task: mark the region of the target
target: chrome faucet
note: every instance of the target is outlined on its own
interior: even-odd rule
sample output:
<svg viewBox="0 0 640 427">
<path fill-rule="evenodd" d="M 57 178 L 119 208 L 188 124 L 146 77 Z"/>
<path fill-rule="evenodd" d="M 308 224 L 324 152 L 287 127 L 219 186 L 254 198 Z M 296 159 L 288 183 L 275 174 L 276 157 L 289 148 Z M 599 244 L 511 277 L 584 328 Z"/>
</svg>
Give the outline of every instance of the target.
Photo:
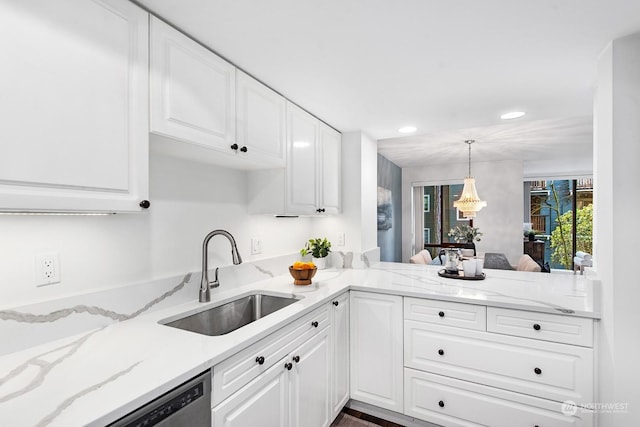
<svg viewBox="0 0 640 427">
<path fill-rule="evenodd" d="M 218 275 L 218 267 L 216 267 L 214 281 L 210 283 L 208 277 L 208 244 L 212 237 L 218 235 L 223 235 L 230 241 L 233 264 L 236 265 L 243 263 L 241 257 L 238 251 L 234 237 L 227 231 L 218 229 L 210 232 L 205 238 L 203 242 L 202 253 L 202 273 L 201 284 L 199 294 L 199 302 L 210 302 L 210 288 L 215 288 L 219 286 Z"/>
</svg>

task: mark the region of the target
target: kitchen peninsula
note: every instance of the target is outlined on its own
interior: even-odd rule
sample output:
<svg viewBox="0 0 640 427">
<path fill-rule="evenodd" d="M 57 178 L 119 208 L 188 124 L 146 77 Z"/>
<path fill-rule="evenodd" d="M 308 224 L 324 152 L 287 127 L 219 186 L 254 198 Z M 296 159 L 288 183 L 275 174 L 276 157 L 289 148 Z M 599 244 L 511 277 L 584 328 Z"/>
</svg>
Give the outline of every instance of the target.
<svg viewBox="0 0 640 427">
<path fill-rule="evenodd" d="M 200 373 L 212 367 L 323 307 L 335 306 L 336 297 L 350 293 L 351 399 L 367 401 L 367 384 L 360 382 L 364 371 L 374 365 L 365 363 L 361 352 L 367 350 L 366 334 L 359 330 L 365 324 L 381 326 L 399 306 L 397 323 L 375 332 L 381 346 L 387 339 L 398 339 L 399 360 L 380 356 L 379 364 L 393 363 L 388 372 L 400 372 L 392 381 L 399 384 L 397 408 L 391 410 L 427 420 L 438 420 L 444 424 L 459 415 L 442 413 L 434 416 L 420 410 L 420 402 L 412 401 L 409 383 L 424 384 L 426 376 L 437 387 L 444 379 L 430 371 L 428 357 L 414 358 L 408 345 L 412 334 L 428 334 L 472 346 L 478 360 L 486 344 L 500 350 L 511 348 L 540 356 L 542 375 L 532 373 L 540 398 L 516 392 L 488 366 L 483 387 L 461 379 L 451 379 L 459 391 L 474 385 L 476 395 L 492 399 L 487 408 L 493 408 L 501 402 L 516 401 L 511 409 L 527 417 L 533 412 L 540 416 L 571 420 L 560 412 L 560 402 L 581 395 L 586 403 L 593 398 L 593 322 L 599 318 L 598 286 L 587 277 L 561 273 L 543 274 L 486 270 L 487 279 L 483 281 L 451 280 L 437 276 L 438 267 L 374 262 L 355 269 L 332 269 L 318 272 L 312 285 L 305 287 L 294 286 L 284 268 L 270 270 L 259 262 L 227 269 L 238 271 L 236 283 L 242 273 L 254 281 L 237 286 L 229 281 L 212 296 L 212 307 L 240 295 L 260 291 L 277 295 L 296 295 L 299 301 L 226 335 L 210 337 L 165 326 L 158 323 L 204 308 L 197 301 L 198 276 L 194 274 L 138 292 L 134 308 L 131 301 L 120 301 L 112 294 L 99 308 L 88 302 L 91 296 L 77 297 L 73 301 L 57 302 L 57 311 L 49 312 L 45 306 L 29 312 L 22 308 L 0 311 L 0 330 L 7 331 L 19 327 L 23 333 L 36 332 L 45 317 L 53 324 L 67 322 L 63 328 L 74 330 L 72 325 L 89 318 L 110 319 L 101 326 L 0 356 L 0 421 L 5 425 L 103 425 L 108 424 Z M 587 365 L 591 373 L 580 372 L 577 390 L 566 390 L 566 376 L 556 377 L 558 373 L 547 354 L 579 368 Z M 578 425 L 593 425 L 592 414 L 579 413 Z M 531 333 L 521 327 L 529 318 L 537 318 Z M 520 379 L 514 385 L 527 392 L 531 380 Z M 131 319 L 120 321 L 114 313 L 137 313 Z M 371 301 L 381 318 L 370 317 Z M 369 401 L 383 409 L 391 405 Z M 256 274 L 265 274 L 265 280 L 255 280 Z M 366 354 L 367 359 L 377 358 L 376 354 Z M 503 364 L 500 369 L 509 370 L 509 365 Z M 398 338 L 391 330 L 401 331 Z"/>
</svg>

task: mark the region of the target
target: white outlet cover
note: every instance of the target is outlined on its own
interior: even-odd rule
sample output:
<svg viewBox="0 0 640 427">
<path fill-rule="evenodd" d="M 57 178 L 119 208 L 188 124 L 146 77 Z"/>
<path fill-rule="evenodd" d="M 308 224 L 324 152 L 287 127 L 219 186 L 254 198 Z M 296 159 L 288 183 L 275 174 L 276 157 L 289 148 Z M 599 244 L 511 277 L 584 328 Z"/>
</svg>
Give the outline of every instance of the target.
<svg viewBox="0 0 640 427">
<path fill-rule="evenodd" d="M 50 252 L 46 253 L 40 253 L 35 256 L 35 282 L 37 286 L 41 286 L 60 283 L 60 269 L 59 254 L 56 252 Z"/>
</svg>

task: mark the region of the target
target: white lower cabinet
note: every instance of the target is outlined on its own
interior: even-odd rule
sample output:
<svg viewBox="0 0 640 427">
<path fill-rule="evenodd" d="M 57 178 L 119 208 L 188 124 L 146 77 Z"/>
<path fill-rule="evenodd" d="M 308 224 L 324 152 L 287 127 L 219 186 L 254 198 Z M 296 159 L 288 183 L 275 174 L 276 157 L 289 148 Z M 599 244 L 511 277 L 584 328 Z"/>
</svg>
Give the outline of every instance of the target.
<svg viewBox="0 0 640 427">
<path fill-rule="evenodd" d="M 494 427 L 514 427 L 518 426 L 529 427 L 588 427 L 593 426 L 593 412 L 578 410 L 575 414 L 563 413 L 562 403 L 551 401 L 478 384 L 406 368 L 405 373 L 405 414 L 414 417 L 449 427 L 489 426 Z"/>
<path fill-rule="evenodd" d="M 276 426 L 280 427 L 293 426 L 325 427 L 330 425 L 334 417 L 333 409 L 335 395 L 347 402 L 348 390 L 346 398 L 333 389 L 342 390 L 344 384 L 335 384 L 332 375 L 334 371 L 344 372 L 342 365 L 334 369 L 335 352 L 342 349 L 345 340 L 340 333 L 341 341 L 334 345 L 333 321 L 340 331 L 344 331 L 343 310 L 337 310 L 341 302 L 348 301 L 348 293 L 338 296 L 334 301 L 306 315 L 279 331 L 250 346 L 224 361 L 214 366 L 212 382 L 212 426 L 219 427 Z"/>
<path fill-rule="evenodd" d="M 349 385 L 349 291 L 335 298 L 332 302 L 331 307 L 332 347 L 332 366 L 331 373 L 332 377 L 331 398 L 332 418 L 335 419 L 349 399 L 350 392 Z"/>
<path fill-rule="evenodd" d="M 331 327 L 325 327 L 324 329 L 280 360 L 255 379 L 212 410 L 213 427 L 285 426 L 298 426 L 321 427 L 329 426 L 332 420 L 330 416 L 330 337 Z"/>
<path fill-rule="evenodd" d="M 282 367 L 289 358 L 283 358 L 256 379 L 219 405 L 212 409 L 212 420 L 213 426 L 239 427 L 257 426 L 270 427 L 289 427 L 289 414 L 290 410 L 289 395 L 290 384 L 288 371 Z"/>
<path fill-rule="evenodd" d="M 472 313 L 484 312 L 484 307 L 474 308 L 466 304 L 447 303 L 447 309 L 434 306 L 440 303 L 412 298 L 405 298 L 405 304 L 404 337 L 404 414 L 444 426 L 555 426 L 594 426 L 594 413 L 579 406 L 594 401 L 594 353 L 592 348 L 568 343 L 590 343 L 588 336 L 592 328 L 592 320 L 514 310 L 500 309 L 498 315 L 492 307 L 487 310 L 489 333 L 485 328 L 484 320 L 475 321 Z M 546 333 L 539 339 L 529 338 L 542 330 Z M 448 322 L 449 313 L 459 313 L 456 319 Z M 567 401 L 578 403 L 578 407 L 562 406 Z"/>
<path fill-rule="evenodd" d="M 285 364 L 285 369 L 292 365 L 289 378 L 291 385 L 290 391 L 291 415 L 289 426 L 306 426 L 313 427 L 330 426 L 332 419 L 330 415 L 330 394 L 331 374 L 330 365 L 331 361 L 330 346 L 330 339 L 331 327 L 325 329 L 293 352 L 289 362 Z"/>
<path fill-rule="evenodd" d="M 386 409 L 398 412 L 403 411 L 403 343 L 402 324 L 403 300 L 401 296 L 355 291 L 350 292 L 350 364 L 351 398 Z"/>
</svg>

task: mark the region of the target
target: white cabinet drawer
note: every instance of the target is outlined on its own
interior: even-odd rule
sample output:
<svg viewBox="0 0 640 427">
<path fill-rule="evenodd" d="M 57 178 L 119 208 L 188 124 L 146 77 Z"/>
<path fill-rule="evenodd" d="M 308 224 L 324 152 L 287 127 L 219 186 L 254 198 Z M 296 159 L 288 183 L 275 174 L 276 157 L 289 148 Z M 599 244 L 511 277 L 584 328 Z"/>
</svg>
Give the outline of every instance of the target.
<svg viewBox="0 0 640 427">
<path fill-rule="evenodd" d="M 565 415 L 562 411 L 562 404 L 486 386 L 413 370 L 406 368 L 404 377 L 405 391 L 405 403 L 404 414 L 448 427 L 460 426 L 523 427 L 539 426 L 550 427 L 593 427 L 593 412 L 579 408 L 575 415 Z"/>
<path fill-rule="evenodd" d="M 593 350 L 587 348 L 480 332 L 405 320 L 405 366 L 545 398 L 561 402 L 568 399 L 581 403 L 593 401 Z"/>
<path fill-rule="evenodd" d="M 404 300 L 404 318 L 424 322 L 470 329 L 485 331 L 486 327 L 486 308 L 483 306 L 459 303 L 413 298 L 406 297 Z"/>
<path fill-rule="evenodd" d="M 487 311 L 487 330 L 490 332 L 523 337 L 591 347 L 593 346 L 593 319 L 573 317 L 551 314 L 513 310 L 489 307 Z"/>
<path fill-rule="evenodd" d="M 294 322 L 283 330 L 275 333 L 250 346 L 213 367 L 212 384 L 212 405 L 215 406 L 248 383 L 284 357 L 298 346 L 324 329 L 330 324 L 328 307 L 322 307 Z"/>
</svg>

